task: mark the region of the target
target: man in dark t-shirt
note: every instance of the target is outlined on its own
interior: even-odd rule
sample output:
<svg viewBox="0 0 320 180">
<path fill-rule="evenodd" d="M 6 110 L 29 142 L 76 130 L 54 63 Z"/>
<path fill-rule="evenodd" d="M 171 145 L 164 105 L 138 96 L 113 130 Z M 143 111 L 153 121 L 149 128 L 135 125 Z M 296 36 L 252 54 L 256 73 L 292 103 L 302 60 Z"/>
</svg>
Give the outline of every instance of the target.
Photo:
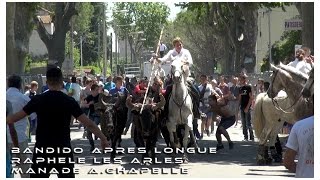
<svg viewBox="0 0 320 180">
<path fill-rule="evenodd" d="M 254 141 L 254 137 L 252 128 L 251 123 L 251 118 L 250 109 L 253 98 L 252 93 L 252 88 L 251 86 L 247 84 L 247 75 L 244 74 L 239 77 L 240 83 L 239 95 L 240 107 L 241 116 L 243 132 L 244 137 L 244 141 L 248 141 L 248 131 L 249 129 L 250 139 L 252 141 Z"/>
<path fill-rule="evenodd" d="M 72 98 L 60 91 L 62 87 L 62 71 L 58 68 L 50 68 L 46 74 L 49 91 L 39 95 L 34 96 L 22 110 L 16 113 L 11 116 L 7 117 L 7 123 L 11 124 L 34 112 L 37 113 L 38 123 L 36 134 L 36 138 L 35 149 L 42 149 L 44 153 L 34 151 L 32 161 L 35 162 L 43 158 L 44 162 L 33 163 L 31 167 L 35 174 L 31 174 L 29 178 L 46 178 L 50 176 L 49 172 L 54 168 L 58 173 L 58 178 L 74 178 L 74 163 L 69 161 L 73 161 L 73 150 L 69 153 L 57 152 L 58 149 L 62 150 L 64 148 L 71 148 L 70 129 L 70 122 L 71 116 L 74 116 L 97 136 L 101 139 L 101 146 L 103 149 L 110 146 L 106 138 L 95 124 L 83 114 L 77 102 Z M 56 162 L 60 159 L 64 159 L 65 163 L 53 163 L 54 159 Z M 66 169 L 67 167 L 70 171 L 70 173 L 62 173 L 62 169 Z M 51 148 L 54 149 L 54 153 L 47 153 L 46 149 L 50 150 Z M 39 171 L 39 169 L 43 169 L 46 168 L 46 172 Z"/>
<path fill-rule="evenodd" d="M 99 113 L 95 112 L 94 105 L 96 103 L 98 103 L 99 99 L 99 86 L 95 84 L 94 83 L 91 87 L 91 95 L 90 95 L 85 98 L 86 104 L 83 106 L 89 108 L 90 112 L 89 113 L 89 119 L 92 120 L 97 126 L 100 122 L 100 117 Z M 87 130 L 87 137 L 91 146 L 90 151 L 93 151 L 94 149 L 94 143 L 92 135 L 92 132 L 89 130 Z"/>
</svg>

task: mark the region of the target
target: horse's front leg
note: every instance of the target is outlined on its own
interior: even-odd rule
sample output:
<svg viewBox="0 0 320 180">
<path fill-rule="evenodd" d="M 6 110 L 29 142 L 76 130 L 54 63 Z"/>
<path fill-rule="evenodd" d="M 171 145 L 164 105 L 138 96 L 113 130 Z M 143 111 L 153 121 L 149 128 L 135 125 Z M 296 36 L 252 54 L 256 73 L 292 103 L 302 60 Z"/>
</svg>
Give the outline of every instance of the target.
<svg viewBox="0 0 320 180">
<path fill-rule="evenodd" d="M 183 142 L 183 146 L 185 151 L 184 152 L 183 158 L 184 162 L 184 163 L 188 163 L 189 160 L 188 159 L 186 151 L 188 147 L 187 148 L 188 144 L 188 140 L 190 127 L 186 124 L 185 123 L 185 128 Z"/>
<path fill-rule="evenodd" d="M 195 138 L 193 130 L 193 119 L 194 121 L 193 116 L 191 113 L 187 118 L 188 124 L 190 131 L 189 129 L 190 139 L 190 144 L 194 146 L 196 148 L 198 148 L 198 145 Z"/>
<path fill-rule="evenodd" d="M 177 146 L 175 142 L 174 141 L 174 133 L 176 133 L 176 123 L 173 123 L 172 119 L 169 117 L 169 121 L 167 122 L 167 126 L 169 134 L 170 141 L 171 147 L 175 149 Z"/>
</svg>

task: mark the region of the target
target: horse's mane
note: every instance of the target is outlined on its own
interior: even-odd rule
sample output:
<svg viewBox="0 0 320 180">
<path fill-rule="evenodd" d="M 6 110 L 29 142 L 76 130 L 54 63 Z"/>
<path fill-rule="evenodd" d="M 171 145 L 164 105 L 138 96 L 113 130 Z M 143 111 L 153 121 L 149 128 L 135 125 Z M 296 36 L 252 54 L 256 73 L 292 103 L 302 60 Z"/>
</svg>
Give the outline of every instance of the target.
<svg viewBox="0 0 320 180">
<path fill-rule="evenodd" d="M 294 67 L 282 64 L 281 63 L 278 67 L 283 70 L 288 71 L 286 72 L 290 73 L 291 76 L 295 76 L 301 79 L 306 81 L 309 78 L 307 74 L 303 73 L 295 68 Z"/>
</svg>

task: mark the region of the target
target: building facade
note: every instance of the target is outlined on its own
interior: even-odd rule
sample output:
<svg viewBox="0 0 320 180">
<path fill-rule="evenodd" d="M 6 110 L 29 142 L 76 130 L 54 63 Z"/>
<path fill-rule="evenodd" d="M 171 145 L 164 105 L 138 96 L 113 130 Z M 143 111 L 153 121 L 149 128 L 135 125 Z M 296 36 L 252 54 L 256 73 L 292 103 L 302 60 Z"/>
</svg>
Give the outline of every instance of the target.
<svg viewBox="0 0 320 180">
<path fill-rule="evenodd" d="M 271 45 L 275 43 L 277 41 L 279 41 L 285 30 L 285 20 L 288 19 L 292 19 L 296 18 L 299 14 L 297 8 L 293 5 L 289 6 L 286 6 L 285 9 L 287 11 L 283 11 L 282 8 L 272 8 L 269 15 L 267 8 L 262 8 L 258 10 L 258 34 L 256 44 L 256 55 L 257 61 L 256 65 L 255 70 L 256 73 L 260 73 L 260 67 L 264 58 L 269 54 L 269 30 L 270 32 L 270 43 Z M 269 25 L 269 17 L 270 19 L 270 28 Z"/>
</svg>

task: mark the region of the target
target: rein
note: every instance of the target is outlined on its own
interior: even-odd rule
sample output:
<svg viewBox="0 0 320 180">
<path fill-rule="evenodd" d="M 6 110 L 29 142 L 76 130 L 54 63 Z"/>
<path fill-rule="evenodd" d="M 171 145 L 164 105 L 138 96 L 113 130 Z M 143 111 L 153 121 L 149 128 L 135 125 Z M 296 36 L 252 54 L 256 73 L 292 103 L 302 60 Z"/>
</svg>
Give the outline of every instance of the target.
<svg viewBox="0 0 320 180">
<path fill-rule="evenodd" d="M 294 111 L 295 110 L 291 107 L 294 107 L 300 99 L 302 95 L 300 93 L 300 95 L 296 101 L 289 107 L 284 109 L 279 105 L 277 100 L 275 100 L 275 97 L 271 98 L 273 104 L 276 109 L 281 111 L 285 113 L 293 113 Z M 275 80 L 278 74 L 278 71 L 280 70 L 276 70 L 275 75 L 270 86 L 270 88 L 268 88 L 268 92 L 270 90 L 272 94 L 273 90 L 272 92 L 273 87 L 272 89 Z M 292 108 L 292 110 L 290 111 L 286 111 L 290 109 Z M 285 98 L 288 98 L 288 94 L 287 97 Z"/>
<path fill-rule="evenodd" d="M 182 106 L 184 105 L 189 94 L 188 89 L 187 90 L 186 89 L 187 93 L 185 97 L 184 97 L 182 102 L 180 105 L 177 101 L 177 99 L 176 101 L 173 95 L 172 98 L 173 102 L 177 105 L 179 109 L 181 122 L 182 122 Z M 183 75 L 182 73 L 177 70 L 174 71 L 175 72 L 171 72 L 171 75 L 175 75 L 173 74 L 177 71 L 181 74 L 180 75 L 179 81 L 180 81 Z M 175 85 L 177 90 L 177 84 L 173 79 L 173 81 Z M 183 69 L 182 72 L 184 73 Z"/>
</svg>

